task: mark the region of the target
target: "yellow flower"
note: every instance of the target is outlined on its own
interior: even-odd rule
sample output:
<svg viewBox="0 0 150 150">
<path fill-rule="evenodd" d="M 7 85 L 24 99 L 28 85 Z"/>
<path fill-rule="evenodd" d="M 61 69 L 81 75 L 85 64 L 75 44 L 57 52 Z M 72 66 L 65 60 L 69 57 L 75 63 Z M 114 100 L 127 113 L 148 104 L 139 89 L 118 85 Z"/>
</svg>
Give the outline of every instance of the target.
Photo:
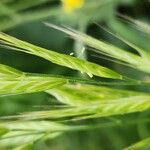
<svg viewBox="0 0 150 150">
<path fill-rule="evenodd" d="M 81 8 L 84 4 L 84 0 L 62 0 L 63 7 L 64 11 L 68 13 L 74 11 L 76 9 Z"/>
</svg>

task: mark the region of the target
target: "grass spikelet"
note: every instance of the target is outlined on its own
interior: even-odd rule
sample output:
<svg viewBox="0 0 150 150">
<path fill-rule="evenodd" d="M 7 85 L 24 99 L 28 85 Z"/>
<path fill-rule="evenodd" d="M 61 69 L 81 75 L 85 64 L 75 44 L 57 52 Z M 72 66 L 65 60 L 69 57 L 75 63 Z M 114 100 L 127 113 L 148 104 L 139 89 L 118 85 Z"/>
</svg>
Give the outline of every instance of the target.
<svg viewBox="0 0 150 150">
<path fill-rule="evenodd" d="M 9 67 L 5 65 L 0 64 L 0 96 L 12 95 L 17 94 L 31 93 L 43 91 L 47 90 L 54 87 L 62 85 L 67 83 L 68 80 L 66 79 L 61 78 L 57 77 L 46 77 L 42 76 L 28 75 L 25 73 L 17 70 L 13 68 Z"/>
<path fill-rule="evenodd" d="M 1 80 L 3 78 L 8 78 L 6 77 L 10 78 L 8 77 L 14 78 L 12 77 L 16 78 L 24 74 L 20 71 L 8 66 L 1 64 L 0 65 L 0 76 Z"/>
<path fill-rule="evenodd" d="M 100 101 L 98 102 L 92 103 L 92 106 L 89 102 L 89 104 L 80 105 L 72 107 L 67 107 L 62 109 L 56 110 L 38 111 L 36 112 L 26 113 L 16 117 L 27 119 L 40 119 L 49 118 L 54 119 L 70 117 L 81 119 L 94 118 L 105 117 L 117 115 L 127 114 L 136 112 L 140 112 L 146 110 L 150 108 L 150 102 L 149 104 L 150 98 L 150 96 L 146 96 L 145 95 L 141 96 L 132 96 L 123 98 L 119 98 L 114 100 L 108 100 L 110 99 Z"/>
<path fill-rule="evenodd" d="M 124 78 L 119 74 L 112 70 L 90 62 L 77 58 L 70 56 L 71 55 L 60 54 L 56 52 L 48 50 L 45 49 L 28 43 L 17 39 L 8 35 L 4 34 L 5 33 L 0 33 L 0 39 L 1 45 L 8 47 L 15 50 L 22 51 L 26 53 L 30 53 L 30 54 L 38 56 L 50 61 L 56 64 L 67 67 L 72 69 L 81 71 L 82 72 L 91 75 L 89 76 L 94 75 L 101 77 L 116 79 L 120 79 Z"/>
<path fill-rule="evenodd" d="M 70 128 L 66 125 L 65 125 L 53 122 L 47 121 L 14 121 L 10 122 L 1 122 L 0 125 L 0 131 L 4 129 L 7 129 L 7 133 L 6 131 L 5 134 L 1 135 L 0 140 L 0 146 L 6 148 L 14 148 L 22 150 L 25 148 L 30 147 L 33 143 L 39 141 L 37 140 L 41 140 L 49 138 L 54 138 L 59 135 L 60 135 L 61 131 L 67 130 Z"/>
<path fill-rule="evenodd" d="M 122 90 L 111 88 L 106 87 L 102 86 L 97 86 L 81 84 L 77 84 L 71 85 L 72 84 L 67 84 L 62 86 L 48 90 L 46 92 L 56 97 L 56 99 L 65 104 L 73 106 L 83 106 L 97 103 L 101 104 L 104 101 L 108 101 L 115 100 L 121 98 L 129 98 L 133 96 L 149 96 L 149 94 L 140 92 L 135 92 L 126 90 Z"/>
</svg>

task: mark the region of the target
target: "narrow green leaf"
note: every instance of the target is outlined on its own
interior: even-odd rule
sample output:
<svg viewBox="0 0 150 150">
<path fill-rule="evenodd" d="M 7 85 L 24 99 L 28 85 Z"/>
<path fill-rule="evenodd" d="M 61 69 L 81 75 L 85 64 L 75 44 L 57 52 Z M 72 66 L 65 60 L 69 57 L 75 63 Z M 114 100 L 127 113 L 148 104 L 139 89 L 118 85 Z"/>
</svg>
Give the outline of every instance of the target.
<svg viewBox="0 0 150 150">
<path fill-rule="evenodd" d="M 0 126 L 0 137 L 8 132 L 10 131 L 4 127 L 2 129 Z"/>
<path fill-rule="evenodd" d="M 22 145 L 15 148 L 12 149 L 14 150 L 30 150 L 31 148 L 31 144 L 24 144 L 26 145 Z"/>
<path fill-rule="evenodd" d="M 119 15 L 120 17 L 124 19 L 124 20 L 129 22 L 130 23 L 138 29 L 146 34 L 150 35 L 150 24 L 144 22 L 136 19 L 131 18 L 131 17 L 120 14 Z"/>
<path fill-rule="evenodd" d="M 29 131 L 33 132 L 31 131 L 47 132 L 51 132 L 60 131 L 67 130 L 68 128 L 68 126 L 58 123 L 50 121 L 13 121 L 9 122 L 8 120 L 7 122 L 3 121 L 5 122 L 0 122 L 0 127 L 6 128 L 7 129 L 11 131 Z"/>
<path fill-rule="evenodd" d="M 140 141 L 127 148 L 123 149 L 126 150 L 149 150 L 150 148 L 150 138 L 146 138 L 146 139 Z"/>
</svg>

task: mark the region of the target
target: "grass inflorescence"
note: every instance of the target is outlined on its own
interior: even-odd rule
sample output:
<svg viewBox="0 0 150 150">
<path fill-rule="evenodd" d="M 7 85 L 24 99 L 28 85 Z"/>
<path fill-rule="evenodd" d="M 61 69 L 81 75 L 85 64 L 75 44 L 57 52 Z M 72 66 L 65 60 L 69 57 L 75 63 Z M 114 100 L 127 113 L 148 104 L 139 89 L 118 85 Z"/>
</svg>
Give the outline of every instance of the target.
<svg viewBox="0 0 150 150">
<path fill-rule="evenodd" d="M 6 116 L 1 118 L 0 127 L 0 148 L 8 148 L 18 150 L 30 149 L 34 143 L 40 140 L 52 139 L 66 132 L 99 128 L 105 127 L 123 125 L 122 121 L 118 120 L 114 123 L 113 121 L 107 123 L 89 126 L 84 124 L 78 125 L 73 124 L 76 121 L 84 121 L 89 119 L 106 118 L 127 115 L 134 113 L 139 113 L 150 109 L 150 93 L 145 91 L 141 92 L 128 89 L 128 85 L 134 85 L 138 86 L 143 85 L 150 85 L 150 80 L 138 79 L 123 74 L 114 68 L 111 68 L 73 56 L 68 55 L 64 53 L 60 53 L 40 47 L 35 45 L 18 39 L 2 32 L 0 32 L 0 46 L 9 50 L 26 53 L 44 59 L 57 65 L 78 71 L 82 74 L 86 74 L 87 76 L 78 77 L 68 76 L 63 76 L 51 74 L 38 74 L 25 72 L 3 64 L 0 64 L 0 97 L 33 93 L 43 92 L 53 97 L 62 107 L 37 111 L 27 112 L 12 116 Z M 99 54 L 110 57 L 110 59 L 115 59 L 116 64 L 120 61 L 128 66 L 131 70 L 134 69 L 138 72 L 142 72 L 149 77 L 150 71 L 150 52 L 127 40 L 121 36 L 114 35 L 130 47 L 134 49 L 136 53 L 131 52 L 109 43 L 95 38 L 70 28 L 61 27 L 48 23 L 44 23 L 49 27 L 59 30 L 67 34 L 72 38 L 93 49 Z M 147 138 L 125 149 L 128 150 L 141 149 L 149 146 L 150 142 L 149 138 Z M 123 17 L 135 25 L 139 29 L 149 34 L 148 25 L 124 16 Z M 139 123 L 143 119 L 134 121 L 129 120 L 125 121 L 130 124 Z M 127 85 L 127 89 L 118 89 L 116 85 L 124 86 Z M 31 6 L 38 5 L 36 2 L 31 4 Z M 146 118 L 146 122 L 149 122 L 149 118 Z"/>
</svg>

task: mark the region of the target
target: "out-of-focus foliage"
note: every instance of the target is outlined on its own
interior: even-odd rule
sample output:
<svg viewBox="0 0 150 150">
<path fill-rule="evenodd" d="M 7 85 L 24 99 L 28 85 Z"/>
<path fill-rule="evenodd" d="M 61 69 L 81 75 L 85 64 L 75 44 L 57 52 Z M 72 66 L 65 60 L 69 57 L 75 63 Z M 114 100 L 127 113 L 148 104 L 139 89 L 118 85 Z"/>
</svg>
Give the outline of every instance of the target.
<svg viewBox="0 0 150 150">
<path fill-rule="evenodd" d="M 80 23 L 84 22 L 89 23 L 87 22 L 96 21 L 100 19 L 103 20 L 109 19 L 106 17 L 110 17 L 114 16 L 114 11 L 118 5 L 123 3 L 127 4 L 131 4 L 135 1 L 133 0 L 126 1 L 122 0 L 99 0 L 99 2 L 96 1 L 98 0 L 88 0 L 81 2 L 80 1 L 82 0 L 76 0 L 80 2 L 70 2 L 70 0 L 65 0 L 64 2 L 60 0 L 30 0 L 32 1 L 24 0 L 2 0 L 0 3 L 0 16 L 1 20 L 0 27 L 1 30 L 6 30 L 15 26 L 19 24 L 23 24 L 30 21 L 53 17 L 54 18 L 58 18 L 56 19 L 64 21 L 67 23 L 68 21 L 73 24 L 78 25 L 78 18 L 80 21 Z M 75 3 L 83 3 L 81 9 L 79 6 L 79 9 L 75 10 L 72 7 L 73 11 L 65 12 L 64 10 L 67 5 L 78 5 Z M 97 12 L 100 10 L 99 14 Z"/>
</svg>

